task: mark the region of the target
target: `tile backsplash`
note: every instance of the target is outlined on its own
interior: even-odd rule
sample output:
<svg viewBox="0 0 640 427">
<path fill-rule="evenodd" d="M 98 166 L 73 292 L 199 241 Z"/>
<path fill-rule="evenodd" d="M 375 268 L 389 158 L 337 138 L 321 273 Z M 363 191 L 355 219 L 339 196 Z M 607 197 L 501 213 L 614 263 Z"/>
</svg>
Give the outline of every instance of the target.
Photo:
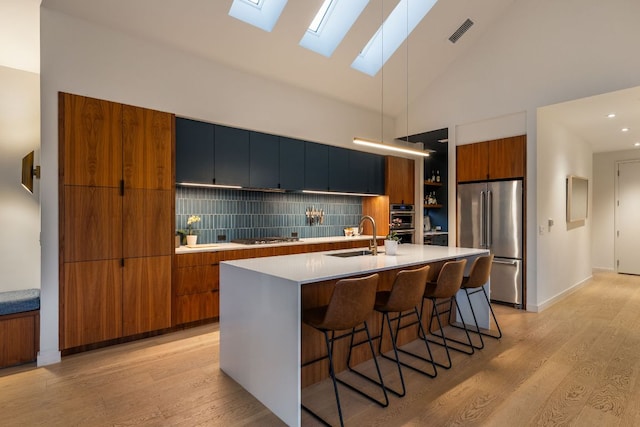
<svg viewBox="0 0 640 427">
<path fill-rule="evenodd" d="M 297 193 L 276 193 L 228 189 L 181 187 L 176 187 L 176 229 L 186 229 L 187 218 L 192 215 L 201 216 L 201 221 L 194 225 L 198 235 L 198 243 L 216 243 L 218 235 L 226 235 L 226 241 L 242 238 L 267 237 L 279 236 L 288 237 L 295 232 L 302 238 L 339 236 L 343 234 L 343 228 L 357 226 L 362 215 L 362 198 L 354 196 L 326 195 Z M 306 216 L 307 209 L 324 210 L 323 224 L 309 225 Z"/>
</svg>

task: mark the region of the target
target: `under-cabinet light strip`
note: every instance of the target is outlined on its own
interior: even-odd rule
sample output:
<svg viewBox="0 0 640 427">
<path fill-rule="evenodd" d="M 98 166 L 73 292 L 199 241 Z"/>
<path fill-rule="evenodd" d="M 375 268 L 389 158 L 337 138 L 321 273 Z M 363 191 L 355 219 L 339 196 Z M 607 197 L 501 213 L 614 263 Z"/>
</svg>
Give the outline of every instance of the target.
<svg viewBox="0 0 640 427">
<path fill-rule="evenodd" d="M 342 192 L 326 191 L 308 190 L 303 190 L 302 193 L 313 194 L 334 195 L 356 196 L 369 197 L 374 197 L 381 196 L 378 194 L 356 193 Z"/>
<path fill-rule="evenodd" d="M 235 185 L 224 185 L 208 184 L 192 183 L 184 182 L 176 183 L 176 185 L 182 186 L 195 187 L 216 188 L 241 189 L 243 188 L 243 187 Z"/>
</svg>

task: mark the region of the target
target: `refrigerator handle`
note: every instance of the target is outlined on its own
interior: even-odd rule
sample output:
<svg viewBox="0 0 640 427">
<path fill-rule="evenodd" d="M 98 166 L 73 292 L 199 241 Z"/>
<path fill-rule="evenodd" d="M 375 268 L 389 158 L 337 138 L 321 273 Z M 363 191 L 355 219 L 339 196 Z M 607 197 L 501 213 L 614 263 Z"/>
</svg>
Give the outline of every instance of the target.
<svg viewBox="0 0 640 427">
<path fill-rule="evenodd" d="M 487 242 L 487 248 L 490 248 L 492 244 L 492 225 L 493 215 L 492 210 L 493 200 L 492 191 L 488 189 L 487 194 L 487 200 L 486 204 L 487 208 L 487 224 L 486 222 L 487 236 L 486 240 Z"/>
<path fill-rule="evenodd" d="M 502 260 L 496 260 L 494 257 L 493 263 L 497 264 L 512 265 L 517 265 L 517 261 L 515 260 L 504 261 Z"/>
<path fill-rule="evenodd" d="M 486 206 L 485 202 L 486 196 L 486 192 L 481 190 L 480 195 L 480 217 L 481 215 L 480 222 L 480 248 L 486 248 L 486 228 L 485 230 L 486 222 Z"/>
</svg>

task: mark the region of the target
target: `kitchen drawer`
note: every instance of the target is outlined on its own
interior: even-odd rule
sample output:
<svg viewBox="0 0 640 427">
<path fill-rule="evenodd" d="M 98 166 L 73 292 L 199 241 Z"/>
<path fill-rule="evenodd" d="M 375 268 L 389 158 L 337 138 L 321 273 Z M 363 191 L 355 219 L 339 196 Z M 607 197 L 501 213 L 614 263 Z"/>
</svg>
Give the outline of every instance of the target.
<svg viewBox="0 0 640 427">
<path fill-rule="evenodd" d="M 182 324 L 219 317 L 219 291 L 212 291 L 179 296 L 176 299 L 176 324 Z"/>
<path fill-rule="evenodd" d="M 218 264 L 220 257 L 218 252 L 200 252 L 198 253 L 184 254 L 180 254 L 175 256 L 175 266 L 176 268 L 192 266 L 196 266 Z"/>
<path fill-rule="evenodd" d="M 176 287 L 176 296 L 219 290 L 219 264 L 214 265 L 210 265 L 186 267 L 177 268 L 175 273 Z"/>
</svg>

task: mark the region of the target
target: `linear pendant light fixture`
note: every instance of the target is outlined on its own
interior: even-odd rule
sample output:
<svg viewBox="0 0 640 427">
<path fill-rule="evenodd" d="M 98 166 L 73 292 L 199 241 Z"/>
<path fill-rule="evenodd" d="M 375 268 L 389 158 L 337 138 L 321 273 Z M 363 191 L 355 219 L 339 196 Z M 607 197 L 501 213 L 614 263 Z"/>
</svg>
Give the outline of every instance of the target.
<svg viewBox="0 0 640 427">
<path fill-rule="evenodd" d="M 406 154 L 415 155 L 425 157 L 430 157 L 430 151 L 425 151 L 408 148 L 382 143 L 383 142 L 372 141 L 360 138 L 354 138 L 353 141 L 355 144 L 360 145 L 376 148 L 399 152 Z"/>
</svg>

